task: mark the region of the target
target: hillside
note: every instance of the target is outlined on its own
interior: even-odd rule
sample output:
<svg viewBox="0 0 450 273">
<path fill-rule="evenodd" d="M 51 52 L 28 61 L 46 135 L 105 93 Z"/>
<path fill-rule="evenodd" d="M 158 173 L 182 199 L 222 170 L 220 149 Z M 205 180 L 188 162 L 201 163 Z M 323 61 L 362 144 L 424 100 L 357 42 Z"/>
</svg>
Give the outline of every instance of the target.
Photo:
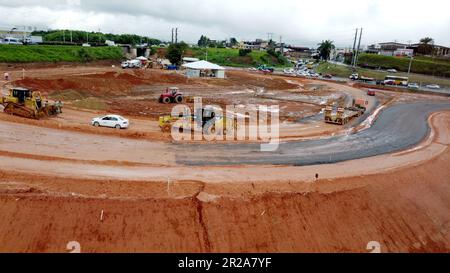
<svg viewBox="0 0 450 273">
<path fill-rule="evenodd" d="M 406 57 L 394 57 L 371 54 L 363 54 L 359 57 L 358 64 L 359 66 L 373 68 L 390 69 L 392 68 L 403 72 L 407 72 L 410 64 L 410 59 Z M 411 72 L 414 73 L 422 74 L 445 77 L 450 77 L 450 60 L 437 59 L 426 57 L 417 57 L 412 61 Z"/>
<path fill-rule="evenodd" d="M 0 45 L 0 62 L 4 62 L 17 63 L 21 62 L 25 63 L 38 62 L 86 62 L 100 60 L 118 60 L 124 57 L 123 56 L 121 49 L 116 47 L 83 47 L 79 46 L 35 45 L 31 46 L 13 45 Z"/>
<path fill-rule="evenodd" d="M 263 64 L 271 66 L 279 67 L 286 66 L 288 61 L 284 60 L 280 60 L 264 51 L 253 51 L 245 56 L 239 56 L 239 49 L 221 48 L 195 48 L 189 50 L 186 54 L 197 58 L 204 59 L 206 58 L 206 51 L 208 61 L 219 64 L 224 66 L 243 67 L 252 67 L 257 66 Z"/>
<path fill-rule="evenodd" d="M 351 67 L 346 66 L 342 65 L 338 65 L 325 62 L 321 62 L 316 69 L 317 73 L 330 74 L 339 77 L 348 78 L 353 72 Z M 422 85 L 427 84 L 438 84 L 444 87 L 450 87 L 450 79 L 428 75 L 414 73 L 410 73 L 409 78 L 410 82 L 414 82 L 419 83 Z M 356 72 L 364 76 L 374 78 L 378 80 L 384 80 L 386 76 L 392 74 L 385 71 L 379 70 L 361 68 L 357 68 Z M 407 72 L 401 72 L 394 75 L 401 76 L 408 76 Z"/>
</svg>

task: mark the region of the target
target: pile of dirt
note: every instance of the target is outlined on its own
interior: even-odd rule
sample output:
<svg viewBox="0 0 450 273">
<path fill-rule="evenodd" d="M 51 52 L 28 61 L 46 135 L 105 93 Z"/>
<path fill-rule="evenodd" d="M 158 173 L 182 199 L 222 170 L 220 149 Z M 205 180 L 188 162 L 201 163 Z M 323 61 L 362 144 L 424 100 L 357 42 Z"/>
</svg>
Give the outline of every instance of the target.
<svg viewBox="0 0 450 273">
<path fill-rule="evenodd" d="M 51 78 L 51 76 L 43 78 L 26 78 L 15 81 L 13 85 L 26 87 L 49 94 L 56 95 L 60 92 L 68 90 L 73 90 L 87 94 L 87 95 L 103 97 L 113 96 L 128 95 L 135 87 L 143 85 L 166 84 L 184 84 L 188 82 L 187 78 L 177 73 L 167 73 L 163 71 L 155 70 L 147 71 L 137 70 L 135 71 L 125 71 L 117 72 L 111 71 L 103 73 L 97 73 L 82 75 L 73 75 L 66 77 Z"/>
<path fill-rule="evenodd" d="M 47 193 L 19 192 L 0 193 L 0 204 L 4 221 L 0 221 L 0 252 L 66 252 L 65 245 L 70 241 L 79 241 L 83 252 L 368 252 L 367 244 L 372 241 L 380 242 L 382 252 L 448 252 L 450 248 L 449 186 L 447 182 L 449 174 L 447 166 L 450 156 L 448 151 L 437 158 L 420 166 L 413 166 L 387 173 L 326 181 L 319 181 L 309 187 L 309 192 L 297 191 L 297 187 L 302 188 L 303 182 L 276 183 L 215 183 L 201 185 L 189 181 L 172 184 L 169 193 L 167 183 L 91 181 L 76 181 L 69 178 L 65 180 L 23 175 L 13 176 L 7 173 L 0 173 L 0 180 L 16 179 L 48 189 Z M 215 198 L 196 198 L 201 193 Z"/>
</svg>

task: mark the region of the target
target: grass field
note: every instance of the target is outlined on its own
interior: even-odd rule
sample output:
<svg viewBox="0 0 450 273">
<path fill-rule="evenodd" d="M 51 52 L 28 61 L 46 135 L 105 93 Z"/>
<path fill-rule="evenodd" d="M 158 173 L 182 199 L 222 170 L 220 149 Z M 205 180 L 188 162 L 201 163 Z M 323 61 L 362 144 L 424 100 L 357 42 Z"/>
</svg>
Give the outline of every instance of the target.
<svg viewBox="0 0 450 273">
<path fill-rule="evenodd" d="M 99 60 L 118 60 L 124 57 L 123 56 L 121 49 L 116 47 L 87 47 L 73 46 L 41 45 L 24 46 L 20 45 L 0 45 L 0 62 L 4 62 L 17 63 L 21 62 L 25 63 L 36 62 L 85 62 Z"/>
<path fill-rule="evenodd" d="M 189 50 L 193 56 L 201 59 L 205 59 L 207 54 L 208 61 L 219 64 L 224 66 L 243 67 L 252 67 L 264 64 L 269 66 L 278 67 L 283 67 L 287 66 L 287 63 L 279 62 L 277 58 L 270 55 L 264 51 L 253 51 L 246 56 L 239 56 L 239 49 L 219 48 L 198 48 Z"/>
<path fill-rule="evenodd" d="M 326 62 L 322 62 L 316 69 L 317 73 L 330 74 L 338 77 L 342 77 L 347 78 L 353 73 L 351 68 L 346 66 L 340 65 L 331 64 Z M 450 79 L 446 78 L 432 76 L 413 73 L 409 74 L 409 81 L 419 83 L 422 85 L 427 84 L 438 84 L 442 86 L 450 87 Z M 374 78 L 378 80 L 384 80 L 387 75 L 391 75 L 393 74 L 382 71 L 374 70 L 370 69 L 358 68 L 357 73 L 364 76 Z M 408 76 L 407 73 L 400 72 L 392 75 L 400 76 Z"/>
<path fill-rule="evenodd" d="M 372 54 L 362 54 L 358 60 L 358 65 L 363 67 L 366 66 L 373 68 L 389 69 L 393 68 L 399 71 L 407 72 L 410 64 L 410 59 L 406 57 L 395 57 Z M 446 77 L 450 77 L 450 60 L 439 59 L 435 58 L 427 57 L 415 57 L 412 62 L 411 71 L 413 73 L 423 74 L 435 76 Z"/>
</svg>

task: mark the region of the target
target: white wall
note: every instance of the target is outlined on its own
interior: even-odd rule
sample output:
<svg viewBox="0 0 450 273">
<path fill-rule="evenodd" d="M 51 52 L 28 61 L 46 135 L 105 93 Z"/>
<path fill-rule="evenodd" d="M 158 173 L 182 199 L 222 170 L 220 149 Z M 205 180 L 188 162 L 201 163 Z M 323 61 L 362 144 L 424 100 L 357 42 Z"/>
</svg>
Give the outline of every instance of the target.
<svg viewBox="0 0 450 273">
<path fill-rule="evenodd" d="M 186 72 L 186 76 L 189 78 L 200 77 L 200 70 L 187 69 Z"/>
</svg>

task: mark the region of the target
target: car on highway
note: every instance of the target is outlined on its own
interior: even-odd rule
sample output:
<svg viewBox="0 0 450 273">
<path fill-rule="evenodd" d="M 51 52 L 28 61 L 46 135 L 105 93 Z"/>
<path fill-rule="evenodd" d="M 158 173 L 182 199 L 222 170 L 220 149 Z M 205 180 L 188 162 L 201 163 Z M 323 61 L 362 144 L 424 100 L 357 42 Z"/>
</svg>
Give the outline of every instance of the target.
<svg viewBox="0 0 450 273">
<path fill-rule="evenodd" d="M 330 74 L 326 74 L 322 76 L 323 78 L 327 79 L 331 79 L 333 76 Z"/>
<path fill-rule="evenodd" d="M 376 90 L 372 89 L 370 89 L 367 91 L 367 95 L 370 96 L 376 96 Z"/>
<path fill-rule="evenodd" d="M 122 117 L 123 116 L 115 115 L 105 115 L 107 116 L 97 117 L 92 119 L 91 124 L 96 127 L 107 127 L 119 129 L 124 129 L 128 128 L 129 124 L 129 120 Z"/>
<path fill-rule="evenodd" d="M 395 69 L 389 69 L 385 71 L 388 71 L 386 72 L 393 73 L 397 73 L 397 70 Z"/>
<path fill-rule="evenodd" d="M 295 73 L 294 69 L 285 69 L 283 70 L 284 74 L 286 74 L 290 75 Z"/>
<path fill-rule="evenodd" d="M 427 88 L 432 89 L 440 89 L 441 87 L 439 85 L 435 84 L 430 84 L 426 86 Z"/>
<path fill-rule="evenodd" d="M 359 74 L 357 73 L 353 73 L 350 77 L 349 75 L 349 79 L 352 80 L 357 80 L 359 78 Z"/>
<path fill-rule="evenodd" d="M 384 85 L 396 85 L 396 81 L 394 80 L 386 80 L 381 83 Z"/>
<path fill-rule="evenodd" d="M 19 39 L 11 37 L 7 37 L 3 39 L 2 44 L 19 45 L 23 45 L 23 44 Z"/>
<path fill-rule="evenodd" d="M 419 89 L 420 87 L 418 83 L 409 83 L 407 87 L 409 89 Z"/>
</svg>

